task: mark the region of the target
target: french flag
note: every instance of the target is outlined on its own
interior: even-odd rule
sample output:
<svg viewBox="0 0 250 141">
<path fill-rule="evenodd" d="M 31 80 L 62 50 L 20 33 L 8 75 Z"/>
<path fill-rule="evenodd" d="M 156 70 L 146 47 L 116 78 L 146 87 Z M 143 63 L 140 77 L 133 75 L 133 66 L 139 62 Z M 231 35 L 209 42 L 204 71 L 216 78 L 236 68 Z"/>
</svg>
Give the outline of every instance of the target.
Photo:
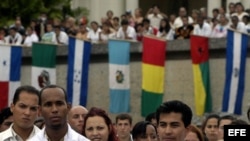
<svg viewBox="0 0 250 141">
<path fill-rule="evenodd" d="M 67 88 L 68 98 L 69 102 L 73 105 L 79 105 L 86 106 L 87 102 L 88 84 L 88 72 L 90 56 L 91 46 L 92 46 L 90 42 L 81 40 L 71 37 L 69 38 L 68 55 L 68 65 L 67 84 Z"/>
<path fill-rule="evenodd" d="M 14 95 L 15 90 L 20 86 L 20 78 L 22 54 L 22 47 L 18 46 L 4 45 L 0 45 L 0 109 L 10 106 L 11 103 Z"/>
<path fill-rule="evenodd" d="M 226 53 L 227 51 L 226 66 L 226 75 L 224 92 L 222 110 L 224 112 L 231 113 L 239 115 L 241 115 L 242 111 L 242 101 L 244 96 L 245 78 L 246 56 L 247 58 L 248 37 L 248 35 L 241 33 L 236 31 L 228 30 L 227 37 L 227 46 Z"/>
</svg>

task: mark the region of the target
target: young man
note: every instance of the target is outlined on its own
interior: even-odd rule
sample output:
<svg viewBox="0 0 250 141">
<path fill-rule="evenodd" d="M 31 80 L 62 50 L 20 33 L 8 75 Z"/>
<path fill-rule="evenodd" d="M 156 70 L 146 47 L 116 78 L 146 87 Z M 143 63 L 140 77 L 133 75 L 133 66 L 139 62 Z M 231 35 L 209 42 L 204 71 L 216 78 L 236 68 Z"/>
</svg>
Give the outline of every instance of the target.
<svg viewBox="0 0 250 141">
<path fill-rule="evenodd" d="M 34 125 L 34 120 L 35 121 L 38 115 L 39 107 L 39 91 L 35 88 L 31 86 L 22 86 L 18 88 L 17 88 L 14 95 L 13 101 L 10 108 L 11 108 L 11 112 L 13 113 L 13 123 L 8 129 L 3 132 L 0 133 L 0 141 L 24 141 L 32 137 L 37 133 L 41 130 L 40 129 Z"/>
<path fill-rule="evenodd" d="M 83 132 L 83 125 L 84 121 L 83 123 L 85 117 L 88 112 L 88 111 L 85 107 L 78 105 L 80 106 L 75 106 L 71 108 L 68 114 L 68 122 L 73 129 L 80 134 L 84 133 Z"/>
<path fill-rule="evenodd" d="M 31 137 L 30 141 L 57 141 L 61 140 L 68 141 L 88 141 L 88 139 L 79 134 L 72 129 L 68 123 L 67 125 L 67 115 L 69 111 L 70 107 L 70 106 L 67 102 L 67 96 L 66 92 L 62 87 L 55 85 L 50 85 L 45 87 L 40 91 L 41 101 L 41 114 L 44 118 L 45 122 L 45 128 L 38 133 L 32 138 Z"/>
<path fill-rule="evenodd" d="M 219 126 L 218 133 L 218 141 L 223 141 L 224 137 L 224 125 L 228 125 L 231 124 L 235 119 L 236 121 L 236 118 L 230 115 L 227 115 L 220 117 L 218 121 L 218 128 Z"/>
<path fill-rule="evenodd" d="M 160 105 L 156 112 L 157 128 L 159 139 L 159 141 L 169 140 L 174 141 L 184 141 L 184 139 L 187 133 L 189 125 L 191 124 L 192 116 L 192 112 L 189 106 L 182 102 L 177 100 L 172 100 L 174 101 L 167 101 Z"/>
<path fill-rule="evenodd" d="M 116 127 L 117 135 L 119 139 L 119 141 L 131 141 L 132 139 L 130 132 L 131 132 L 132 128 L 132 117 L 130 115 L 123 113 L 125 114 L 121 114 L 117 115 L 116 120 Z"/>
</svg>

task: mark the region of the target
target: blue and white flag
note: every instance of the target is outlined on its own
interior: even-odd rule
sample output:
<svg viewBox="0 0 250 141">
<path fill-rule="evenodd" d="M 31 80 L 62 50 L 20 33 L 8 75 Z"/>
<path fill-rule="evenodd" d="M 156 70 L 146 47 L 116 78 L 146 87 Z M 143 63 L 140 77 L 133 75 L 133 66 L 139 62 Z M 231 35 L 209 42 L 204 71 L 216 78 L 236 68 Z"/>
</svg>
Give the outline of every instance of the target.
<svg viewBox="0 0 250 141">
<path fill-rule="evenodd" d="M 10 106 L 11 103 L 14 95 L 15 90 L 20 86 L 20 80 L 22 53 L 22 47 L 18 46 L 4 45 L 0 45 L 0 109 L 2 109 L 8 106 Z"/>
<path fill-rule="evenodd" d="M 69 39 L 68 54 L 68 66 L 67 85 L 67 90 L 69 102 L 73 105 L 79 105 L 86 106 L 87 102 L 88 84 L 88 73 L 90 56 L 91 46 L 92 46 L 90 42 L 81 40 L 74 38 L 70 37 Z"/>
<path fill-rule="evenodd" d="M 108 44 L 109 52 L 109 75 L 110 95 L 110 106 L 109 108 L 111 113 L 116 113 L 129 112 L 130 110 L 130 69 L 129 65 L 130 59 L 130 43 L 129 41 L 117 40 L 109 40 Z"/>
<path fill-rule="evenodd" d="M 247 52 L 248 40 L 248 36 L 245 34 L 236 31 L 228 30 L 227 37 L 227 47 L 226 52 L 227 50 L 226 67 L 226 74 L 225 85 L 222 109 L 223 112 L 233 113 L 236 114 L 241 115 L 242 111 L 242 102 L 244 94 L 245 78 L 245 71 Z"/>
</svg>

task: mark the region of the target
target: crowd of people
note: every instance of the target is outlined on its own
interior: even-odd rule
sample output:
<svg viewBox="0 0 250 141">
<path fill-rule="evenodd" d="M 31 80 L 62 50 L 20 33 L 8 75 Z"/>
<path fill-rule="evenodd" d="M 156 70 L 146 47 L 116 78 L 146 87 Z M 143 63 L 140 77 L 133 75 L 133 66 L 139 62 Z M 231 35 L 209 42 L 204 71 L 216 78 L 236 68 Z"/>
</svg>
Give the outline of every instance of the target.
<svg viewBox="0 0 250 141">
<path fill-rule="evenodd" d="M 168 15 L 162 12 L 157 5 L 152 6 L 144 16 L 142 9 L 138 8 L 133 11 L 127 11 L 123 14 L 119 16 L 114 16 L 113 10 L 108 10 L 105 17 L 102 18 L 100 22 L 94 21 L 88 22 L 88 20 L 84 17 L 80 19 L 76 19 L 73 17 L 68 17 L 62 21 L 58 19 L 49 19 L 45 13 L 42 13 L 38 19 L 31 20 L 30 25 L 25 28 L 22 24 L 21 17 L 17 17 L 14 24 L 0 29 L 0 43 L 19 44 L 23 44 L 27 46 L 31 46 L 33 42 L 43 42 L 61 44 L 67 45 L 69 36 L 73 36 L 83 40 L 88 40 L 94 43 L 105 43 L 108 39 L 113 38 L 141 41 L 144 35 L 151 35 L 168 40 L 181 39 L 189 39 L 191 34 L 215 38 L 221 38 L 226 37 L 228 28 L 240 31 L 246 33 L 250 33 L 250 14 L 249 10 L 245 10 L 243 5 L 239 2 L 237 3 L 231 3 L 227 6 L 230 11 L 226 12 L 225 8 L 221 7 L 216 8 L 211 11 L 213 16 L 208 18 L 207 9 L 203 7 L 199 9 L 193 9 L 191 14 L 188 15 L 185 7 L 180 7 L 178 15 L 172 14 Z"/>
<path fill-rule="evenodd" d="M 44 87 L 40 91 L 32 86 L 26 85 L 17 88 L 14 94 L 13 100 L 10 106 L 1 110 L 0 117 L 0 141 L 7 141 L 75 141 L 142 141 L 146 140 L 151 141 L 161 141 L 165 140 L 182 141 L 223 141 L 224 137 L 224 125 L 249 125 L 248 122 L 241 119 L 238 119 L 232 115 L 227 115 L 221 116 L 211 113 L 206 117 L 201 126 L 196 125 L 192 121 L 193 117 L 193 113 L 190 107 L 182 101 L 176 100 L 172 100 L 164 102 L 157 108 L 155 112 L 148 114 L 144 120 L 133 123 L 133 117 L 127 113 L 119 113 L 114 120 L 111 119 L 106 111 L 101 108 L 96 107 L 92 107 L 88 109 L 79 105 L 73 106 L 68 103 L 67 94 L 64 88 L 57 85 L 49 85 Z M 250 107 L 247 113 L 250 119 Z"/>
</svg>

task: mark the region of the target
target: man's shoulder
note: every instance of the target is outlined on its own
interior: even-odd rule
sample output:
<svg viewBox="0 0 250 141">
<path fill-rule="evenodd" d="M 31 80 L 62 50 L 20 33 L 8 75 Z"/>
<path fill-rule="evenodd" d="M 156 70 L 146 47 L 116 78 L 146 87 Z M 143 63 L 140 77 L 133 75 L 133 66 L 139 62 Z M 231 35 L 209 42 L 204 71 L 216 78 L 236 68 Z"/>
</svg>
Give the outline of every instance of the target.
<svg viewBox="0 0 250 141">
<path fill-rule="evenodd" d="M 80 134 L 75 131 L 68 125 L 68 140 L 71 139 L 69 140 L 76 141 L 91 141 L 85 137 L 84 136 Z"/>
<path fill-rule="evenodd" d="M 11 127 L 8 128 L 8 129 L 0 133 L 0 141 L 4 141 L 6 139 L 13 136 L 12 135 Z"/>
</svg>

